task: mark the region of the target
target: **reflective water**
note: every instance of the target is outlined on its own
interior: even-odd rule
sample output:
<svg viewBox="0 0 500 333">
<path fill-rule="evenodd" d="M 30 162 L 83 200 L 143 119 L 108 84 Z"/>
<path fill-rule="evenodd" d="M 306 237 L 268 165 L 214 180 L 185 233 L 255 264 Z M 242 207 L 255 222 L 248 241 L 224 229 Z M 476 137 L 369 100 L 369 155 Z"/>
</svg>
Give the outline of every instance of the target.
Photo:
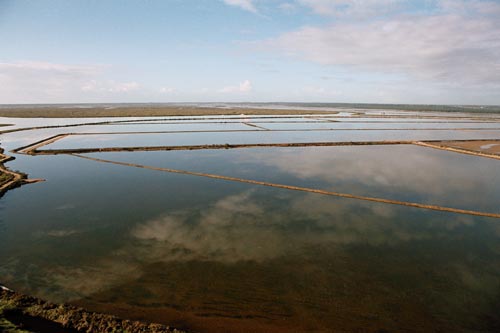
<svg viewBox="0 0 500 333">
<path fill-rule="evenodd" d="M 242 132 L 173 133 L 139 133 L 133 134 L 129 133 L 106 135 L 102 134 L 92 135 L 72 135 L 45 146 L 41 149 L 66 149 L 87 148 L 120 147 L 166 146 L 178 146 L 222 144 L 280 143 L 286 143 L 291 142 L 295 143 L 324 142 L 403 140 L 438 140 L 493 139 L 500 137 L 500 130 L 462 131 L 445 130 L 441 131 L 411 130 L 389 130 L 385 131 L 373 130 L 364 130 L 362 131 L 315 131 L 303 132 L 297 131 L 285 132 L 263 131 Z"/>
<path fill-rule="evenodd" d="M 158 321 L 199 332 L 249 332 L 414 331 L 470 332 L 498 330 L 500 299 L 500 220 L 348 199 L 98 162 L 67 155 L 45 156 L 16 155 L 17 159 L 8 166 L 47 180 L 8 192 L 0 201 L 0 281 L 14 289 L 56 301 L 65 301 L 128 318 Z M 279 148 L 86 154 L 98 158 L 168 168 L 196 171 L 349 193 L 493 212 L 500 212 L 500 169 L 496 160 L 413 146 L 392 146 Z M 0 136 L 4 148 L 10 149 L 68 130 L 63 128 L 13 133 Z M 193 133 L 171 135 L 172 140 L 204 142 Z M 103 130 L 99 125 L 69 129 L 84 132 Z M 287 133 L 290 138 L 309 138 L 307 132 Z M 393 137 L 384 130 L 372 135 L 386 139 Z M 78 146 L 88 136 L 75 136 L 74 145 Z M 136 143 L 134 134 L 119 142 Z M 449 131 L 446 135 L 461 138 L 462 132 Z M 361 131 L 346 131 L 355 140 Z M 477 131 L 493 136 L 500 137 L 495 131 Z M 249 133 L 265 139 L 265 133 Z M 406 137 L 414 134 L 397 132 Z"/>
<path fill-rule="evenodd" d="M 452 207 L 500 213 L 500 176 L 498 160 L 482 158 L 410 145 L 380 146 L 369 146 L 343 147 L 296 147 L 274 148 L 253 148 L 221 150 L 143 152 L 122 152 L 85 154 L 92 157 L 135 164 L 222 175 L 288 185 L 313 188 L 353 194 Z M 482 193 L 476 197 L 474 193 Z"/>
</svg>

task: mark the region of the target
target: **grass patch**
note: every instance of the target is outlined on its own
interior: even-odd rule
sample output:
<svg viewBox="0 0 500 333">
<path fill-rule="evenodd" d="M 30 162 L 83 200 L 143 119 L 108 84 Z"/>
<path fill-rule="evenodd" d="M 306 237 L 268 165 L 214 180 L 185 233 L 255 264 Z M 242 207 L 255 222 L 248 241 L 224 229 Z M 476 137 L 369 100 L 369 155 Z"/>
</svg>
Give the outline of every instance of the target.
<svg viewBox="0 0 500 333">
<path fill-rule="evenodd" d="M 0 175 L 0 186 L 12 180 L 15 177 L 11 174 L 1 172 Z"/>
</svg>

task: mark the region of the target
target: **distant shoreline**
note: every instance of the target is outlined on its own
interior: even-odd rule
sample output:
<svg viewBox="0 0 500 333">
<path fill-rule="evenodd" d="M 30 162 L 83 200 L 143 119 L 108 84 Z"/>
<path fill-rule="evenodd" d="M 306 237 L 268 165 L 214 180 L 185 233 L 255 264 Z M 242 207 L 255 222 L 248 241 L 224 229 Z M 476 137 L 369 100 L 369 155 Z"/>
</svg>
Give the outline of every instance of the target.
<svg viewBox="0 0 500 333">
<path fill-rule="evenodd" d="M 500 106 L 463 106 L 429 105 L 383 104 L 305 103 L 273 103 L 217 104 L 213 103 L 201 104 L 122 104 L 82 104 L 38 105 L 0 105 L 0 117 L 33 118 L 88 118 L 111 117 L 141 117 L 164 116 L 196 116 L 219 115 L 267 115 L 272 114 L 276 115 L 293 114 L 317 114 L 343 112 L 361 113 L 367 111 L 452 112 L 496 114 L 500 113 Z"/>
<path fill-rule="evenodd" d="M 30 108 L 26 107 L 18 108 L 0 108 L 0 117 L 23 118 L 90 118 L 113 117 L 148 117 L 171 116 L 197 116 L 220 115 L 267 115 L 271 114 L 276 115 L 299 114 L 323 114 L 327 112 L 331 114 L 336 112 L 327 111 L 276 109 L 254 109 L 238 108 L 234 109 L 220 108 L 180 107 L 140 107 L 128 106 L 130 107 L 102 108 L 80 108 L 76 107 L 70 108 L 60 108 L 44 107 Z"/>
</svg>

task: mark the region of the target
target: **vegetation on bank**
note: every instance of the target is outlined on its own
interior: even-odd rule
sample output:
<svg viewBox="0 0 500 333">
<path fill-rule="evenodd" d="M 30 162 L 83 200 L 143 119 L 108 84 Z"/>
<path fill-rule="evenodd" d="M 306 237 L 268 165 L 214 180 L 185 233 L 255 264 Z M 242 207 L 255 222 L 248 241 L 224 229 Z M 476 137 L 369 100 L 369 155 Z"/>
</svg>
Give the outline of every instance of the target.
<svg viewBox="0 0 500 333">
<path fill-rule="evenodd" d="M 0 171 L 0 186 L 1 186 L 10 181 L 14 178 L 12 174 L 5 173 Z"/>
<path fill-rule="evenodd" d="M 3 167 L 4 169 L 3 163 L 5 160 L 5 155 L 3 155 L 3 151 L 4 151 L 1 147 L 0 150 L 0 186 L 1 186 L 7 183 L 12 180 L 14 176 L 13 175 L 2 171 Z"/>
<path fill-rule="evenodd" d="M 4 163 L 15 158 L 3 154 L 4 150 L 0 147 L 0 197 L 2 197 L 5 192 L 13 188 L 18 187 L 27 182 L 27 175 L 21 172 L 17 171 L 11 171 L 7 169 L 4 165 Z"/>
</svg>

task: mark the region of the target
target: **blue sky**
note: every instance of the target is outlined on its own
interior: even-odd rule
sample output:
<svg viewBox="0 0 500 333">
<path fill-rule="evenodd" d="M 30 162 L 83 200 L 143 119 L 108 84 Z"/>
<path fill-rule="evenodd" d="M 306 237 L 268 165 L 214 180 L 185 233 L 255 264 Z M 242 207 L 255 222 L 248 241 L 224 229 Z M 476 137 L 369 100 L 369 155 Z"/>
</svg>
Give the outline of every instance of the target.
<svg viewBox="0 0 500 333">
<path fill-rule="evenodd" d="M 0 0 L 0 103 L 153 102 L 265 102 L 269 101 L 470 104 L 500 104 L 500 1 L 482 0 L 235 0 L 98 0 L 50 1 Z"/>
</svg>

